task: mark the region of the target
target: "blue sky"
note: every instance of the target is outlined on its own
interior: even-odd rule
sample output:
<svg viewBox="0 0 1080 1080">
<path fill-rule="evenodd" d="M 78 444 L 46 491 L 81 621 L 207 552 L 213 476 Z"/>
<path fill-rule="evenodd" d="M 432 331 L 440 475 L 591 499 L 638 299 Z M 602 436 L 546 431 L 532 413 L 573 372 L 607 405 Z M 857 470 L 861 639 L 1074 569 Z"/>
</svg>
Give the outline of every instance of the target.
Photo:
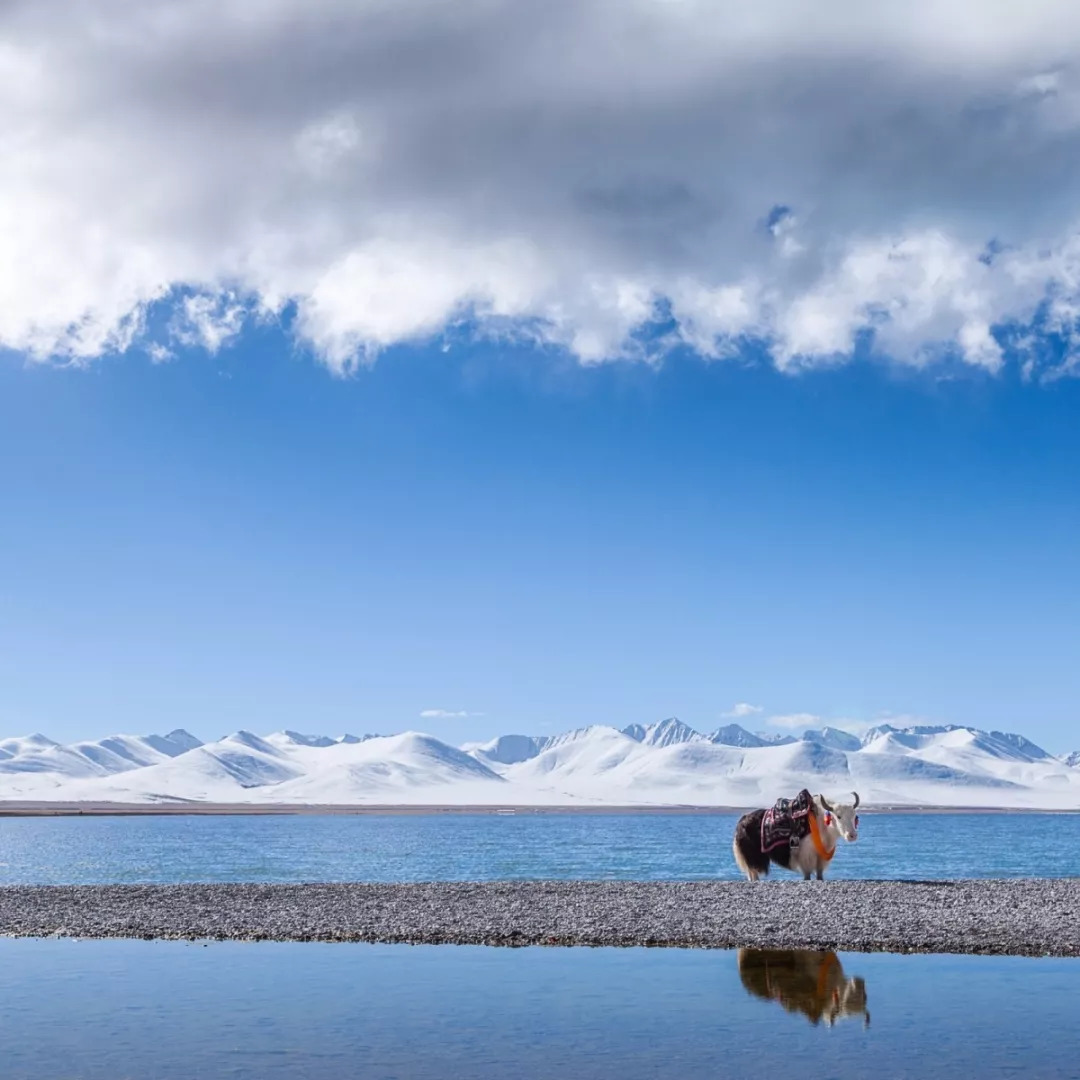
<svg viewBox="0 0 1080 1080">
<path fill-rule="evenodd" d="M 338 732 L 422 728 L 455 741 L 509 731 L 544 732 L 593 722 L 623 724 L 677 715 L 702 729 L 717 725 L 737 701 L 762 707 L 750 727 L 777 715 L 812 713 L 832 722 L 869 722 L 889 714 L 1020 730 L 1059 750 L 1077 743 L 1080 488 L 1080 385 L 1030 386 L 1011 374 L 943 379 L 866 362 L 796 377 L 762 366 L 674 356 L 658 369 L 626 363 L 587 369 L 550 352 L 483 345 L 397 349 L 351 379 L 334 378 L 270 328 L 213 357 L 195 353 L 158 366 L 135 354 L 72 371 L 6 359 L 0 366 L 0 455 L 5 465 L 0 640 L 0 711 L 5 731 L 40 729 L 60 739 L 185 726 L 206 739 L 240 727 Z M 427 709 L 476 715 L 421 719 Z"/>
<path fill-rule="evenodd" d="M 38 0 L 0 4 L 0 113 L 4 118 L 0 209 L 0 726 L 62 737 L 185 726 L 209 738 L 238 727 L 384 731 L 422 725 L 451 739 L 678 716 L 707 729 L 742 702 L 758 723 L 792 715 L 860 725 L 888 715 L 1019 729 L 1055 748 L 1077 747 L 1080 275 L 1080 6 L 1068 0 L 834 0 L 816 5 L 780 0 L 393 0 L 84 0 L 59 20 Z"/>
</svg>

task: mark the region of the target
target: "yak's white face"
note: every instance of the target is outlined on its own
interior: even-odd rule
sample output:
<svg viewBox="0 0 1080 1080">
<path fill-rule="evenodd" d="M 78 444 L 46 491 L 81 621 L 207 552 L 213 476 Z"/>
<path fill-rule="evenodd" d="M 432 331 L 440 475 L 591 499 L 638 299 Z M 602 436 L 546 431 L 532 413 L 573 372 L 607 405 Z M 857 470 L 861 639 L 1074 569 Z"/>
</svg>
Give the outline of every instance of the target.
<svg viewBox="0 0 1080 1080">
<path fill-rule="evenodd" d="M 848 1016 L 864 1016 L 864 1027 L 868 1027 L 870 1018 L 867 1008 L 867 994 L 863 977 L 846 978 L 841 987 L 833 993 L 832 1000 L 826 1015 L 826 1023 L 831 1027 L 841 1018 Z"/>
<path fill-rule="evenodd" d="M 859 795 L 855 794 L 855 802 L 851 804 L 844 804 L 828 802 L 823 796 L 819 796 L 819 801 L 826 816 L 826 822 L 841 836 L 848 842 L 856 842 L 858 835 L 859 817 L 857 812 Z"/>
</svg>

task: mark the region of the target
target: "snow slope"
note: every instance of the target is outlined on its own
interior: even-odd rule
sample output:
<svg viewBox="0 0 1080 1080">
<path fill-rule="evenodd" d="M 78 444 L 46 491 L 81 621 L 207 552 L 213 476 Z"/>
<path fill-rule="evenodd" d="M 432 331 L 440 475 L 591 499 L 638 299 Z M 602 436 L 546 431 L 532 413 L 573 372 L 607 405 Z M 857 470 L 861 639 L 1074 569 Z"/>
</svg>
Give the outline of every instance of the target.
<svg viewBox="0 0 1080 1080">
<path fill-rule="evenodd" d="M 472 755 L 480 762 L 495 765 L 513 765 L 537 756 L 547 745 L 550 740 L 546 738 L 511 734 L 500 736 L 490 741 L 479 743 L 467 743 L 462 746 L 462 750 Z"/>
<path fill-rule="evenodd" d="M 243 730 L 205 745 L 186 732 L 144 736 L 121 735 L 64 745 L 40 735 L 0 740 L 0 799 L 102 802 L 179 802 L 357 804 L 765 805 L 805 787 L 838 797 L 856 789 L 866 803 L 1080 809 L 1080 754 L 1057 759 L 1021 735 L 954 726 L 876 727 L 861 738 L 833 728 L 778 738 L 751 733 L 734 724 L 706 736 L 672 717 L 656 724 L 617 728 L 599 725 L 550 736 L 509 735 L 459 748 L 422 733 L 362 737 L 310 735 L 288 730 L 262 736 Z"/>
<path fill-rule="evenodd" d="M 707 736 L 708 740 L 716 744 L 747 748 L 758 748 L 771 744 L 759 735 L 751 733 L 737 723 L 732 723 L 718 729 Z"/>
<path fill-rule="evenodd" d="M 113 735 L 96 742 L 84 741 L 63 745 L 39 734 L 0 741 L 0 797 L 20 794 L 24 790 L 57 788 L 70 781 L 109 776 L 148 768 L 175 758 L 202 744 L 187 732 L 177 730 L 166 736 Z"/>
<path fill-rule="evenodd" d="M 409 732 L 400 735 L 372 738 L 357 744 L 339 746 L 321 768 L 273 788 L 262 788 L 260 798 L 270 802 L 351 804 L 368 801 L 415 803 L 469 802 L 474 794 L 490 790 L 491 797 L 479 801 L 498 801 L 506 782 L 485 765 L 463 751 L 424 734 Z"/>
<path fill-rule="evenodd" d="M 689 742 L 702 740 L 704 737 L 686 724 L 676 718 L 668 718 L 656 724 L 645 726 L 635 724 L 623 729 L 623 733 L 646 746 L 664 747 Z"/>
</svg>

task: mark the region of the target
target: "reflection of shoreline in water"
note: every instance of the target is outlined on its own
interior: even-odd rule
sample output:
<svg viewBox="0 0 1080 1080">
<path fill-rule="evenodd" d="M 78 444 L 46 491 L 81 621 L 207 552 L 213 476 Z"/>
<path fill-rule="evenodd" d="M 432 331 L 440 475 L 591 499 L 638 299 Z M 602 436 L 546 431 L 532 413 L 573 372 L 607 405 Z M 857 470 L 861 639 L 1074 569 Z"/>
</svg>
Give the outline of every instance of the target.
<svg viewBox="0 0 1080 1080">
<path fill-rule="evenodd" d="M 862 1016 L 866 1028 L 870 1022 L 864 978 L 847 976 L 836 953 L 829 951 L 752 949 L 741 949 L 738 953 L 738 965 L 741 981 L 749 993 L 765 1000 L 778 1001 L 787 1012 L 801 1012 L 816 1026 L 823 1020 L 830 1028 L 839 1018 Z"/>
</svg>

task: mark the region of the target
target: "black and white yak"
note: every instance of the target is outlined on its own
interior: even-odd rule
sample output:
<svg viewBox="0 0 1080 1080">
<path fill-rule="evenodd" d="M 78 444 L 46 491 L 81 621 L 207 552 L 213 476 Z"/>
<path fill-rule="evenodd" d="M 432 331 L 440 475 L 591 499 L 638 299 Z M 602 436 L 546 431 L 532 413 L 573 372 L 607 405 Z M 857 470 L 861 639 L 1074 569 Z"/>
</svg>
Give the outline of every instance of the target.
<svg viewBox="0 0 1080 1080">
<path fill-rule="evenodd" d="M 801 874 L 807 880 L 814 876 L 821 880 L 834 855 L 840 838 L 850 843 L 857 840 L 859 820 L 858 814 L 859 796 L 855 792 L 852 804 L 831 804 L 821 795 L 809 797 L 809 812 L 805 814 L 805 829 L 770 830 L 777 809 L 759 809 L 746 814 L 737 822 L 733 844 L 733 852 L 737 865 L 750 881 L 756 881 L 763 875 L 768 875 L 772 863 Z"/>
<path fill-rule="evenodd" d="M 839 1019 L 846 1017 L 861 1017 L 865 1028 L 870 1023 L 865 982 L 861 977 L 847 975 L 836 953 L 831 951 L 744 949 L 738 952 L 738 967 L 742 984 L 748 992 L 757 997 L 778 1002 L 787 1012 L 800 1012 L 815 1026 L 824 1021 L 830 1027 Z"/>
</svg>

